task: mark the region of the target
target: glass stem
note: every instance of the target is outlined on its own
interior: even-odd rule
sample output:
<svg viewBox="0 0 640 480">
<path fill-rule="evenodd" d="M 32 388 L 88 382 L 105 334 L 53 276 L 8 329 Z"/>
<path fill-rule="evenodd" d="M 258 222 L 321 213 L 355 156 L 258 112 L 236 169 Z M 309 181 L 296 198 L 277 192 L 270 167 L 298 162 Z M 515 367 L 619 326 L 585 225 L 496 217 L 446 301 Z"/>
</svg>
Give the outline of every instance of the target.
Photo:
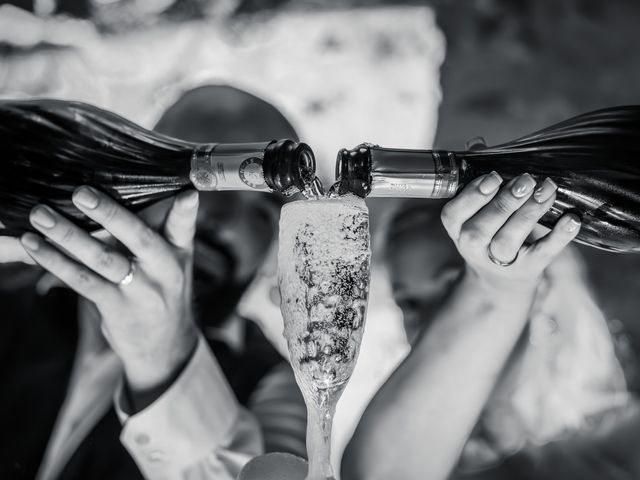
<svg viewBox="0 0 640 480">
<path fill-rule="evenodd" d="M 333 417 L 336 403 L 333 395 L 328 390 L 319 390 L 317 403 L 312 400 L 308 406 L 307 445 L 307 450 L 309 461 L 309 468 L 306 480 L 335 480 L 331 464 L 330 453 L 330 447 Z"/>
</svg>

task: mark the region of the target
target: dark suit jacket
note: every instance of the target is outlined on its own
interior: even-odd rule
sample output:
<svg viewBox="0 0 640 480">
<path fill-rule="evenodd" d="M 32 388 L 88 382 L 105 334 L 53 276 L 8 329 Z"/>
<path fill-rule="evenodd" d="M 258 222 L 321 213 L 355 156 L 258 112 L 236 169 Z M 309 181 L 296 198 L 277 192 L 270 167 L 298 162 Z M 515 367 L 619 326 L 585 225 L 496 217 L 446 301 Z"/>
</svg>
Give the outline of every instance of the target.
<svg viewBox="0 0 640 480">
<path fill-rule="evenodd" d="M 77 306 L 77 295 L 66 289 L 54 288 L 46 296 L 39 296 L 32 286 L 8 293 L 0 292 L 0 479 L 33 479 L 37 473 L 58 414 L 66 395 L 78 339 Z M 143 478 L 133 461 L 119 441 L 121 426 L 112 407 L 88 435 L 67 464 L 59 478 L 63 480 L 139 479 Z M 260 379 L 282 359 L 251 322 L 247 322 L 246 348 L 240 356 L 235 354 L 223 343 L 211 341 L 211 346 L 239 401 L 244 404 Z M 0 277 L 0 281 L 11 281 Z"/>
</svg>

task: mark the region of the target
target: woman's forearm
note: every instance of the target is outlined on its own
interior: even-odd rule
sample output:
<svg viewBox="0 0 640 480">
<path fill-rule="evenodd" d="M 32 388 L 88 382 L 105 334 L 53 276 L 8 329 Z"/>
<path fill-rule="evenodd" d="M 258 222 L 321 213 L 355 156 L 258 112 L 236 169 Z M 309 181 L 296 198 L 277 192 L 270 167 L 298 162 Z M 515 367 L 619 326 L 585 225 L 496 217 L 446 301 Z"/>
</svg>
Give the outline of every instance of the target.
<svg viewBox="0 0 640 480">
<path fill-rule="evenodd" d="M 423 333 L 410 353 L 373 399 L 364 414 L 343 458 L 343 480 L 403 478 L 403 480 L 444 479 L 449 475 L 495 384 L 526 322 L 533 295 L 531 290 L 517 291 L 482 285 L 471 273 L 466 273 L 439 312 L 427 331 Z"/>
</svg>

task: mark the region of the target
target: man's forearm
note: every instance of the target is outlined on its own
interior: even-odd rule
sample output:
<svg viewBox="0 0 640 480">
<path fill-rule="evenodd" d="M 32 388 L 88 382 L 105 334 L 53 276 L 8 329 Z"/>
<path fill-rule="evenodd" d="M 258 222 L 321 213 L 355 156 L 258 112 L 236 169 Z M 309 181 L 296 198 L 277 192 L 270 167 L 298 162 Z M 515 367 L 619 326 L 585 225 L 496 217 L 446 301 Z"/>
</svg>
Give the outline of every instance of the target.
<svg viewBox="0 0 640 480">
<path fill-rule="evenodd" d="M 190 322 L 185 322 L 184 326 L 174 338 L 172 344 L 159 349 L 153 356 L 149 356 L 142 361 L 133 361 L 137 359 L 121 358 L 125 371 L 125 393 L 128 398 L 133 414 L 147 407 L 163 394 L 167 389 L 171 387 L 188 364 L 198 345 L 198 335 L 195 326 Z"/>
<path fill-rule="evenodd" d="M 481 285 L 474 275 L 466 273 L 427 331 L 423 333 L 411 352 L 380 390 L 367 409 L 343 457 L 343 480 L 403 478 L 403 480 L 420 479 L 438 480 L 446 478 L 453 467 L 491 392 L 502 369 L 526 322 L 533 295 L 532 291 L 497 291 Z"/>
</svg>

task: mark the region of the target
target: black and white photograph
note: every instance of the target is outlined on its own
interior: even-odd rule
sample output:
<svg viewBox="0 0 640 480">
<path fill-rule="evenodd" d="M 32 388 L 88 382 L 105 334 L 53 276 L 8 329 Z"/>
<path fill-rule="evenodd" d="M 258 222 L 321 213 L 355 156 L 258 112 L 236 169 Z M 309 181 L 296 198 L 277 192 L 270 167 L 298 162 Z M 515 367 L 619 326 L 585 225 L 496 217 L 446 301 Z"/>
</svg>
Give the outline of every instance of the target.
<svg viewBox="0 0 640 480">
<path fill-rule="evenodd" d="M 640 3 L 632 0 L 11 0 L 0 3 L 0 480 L 640 480 Z"/>
</svg>

